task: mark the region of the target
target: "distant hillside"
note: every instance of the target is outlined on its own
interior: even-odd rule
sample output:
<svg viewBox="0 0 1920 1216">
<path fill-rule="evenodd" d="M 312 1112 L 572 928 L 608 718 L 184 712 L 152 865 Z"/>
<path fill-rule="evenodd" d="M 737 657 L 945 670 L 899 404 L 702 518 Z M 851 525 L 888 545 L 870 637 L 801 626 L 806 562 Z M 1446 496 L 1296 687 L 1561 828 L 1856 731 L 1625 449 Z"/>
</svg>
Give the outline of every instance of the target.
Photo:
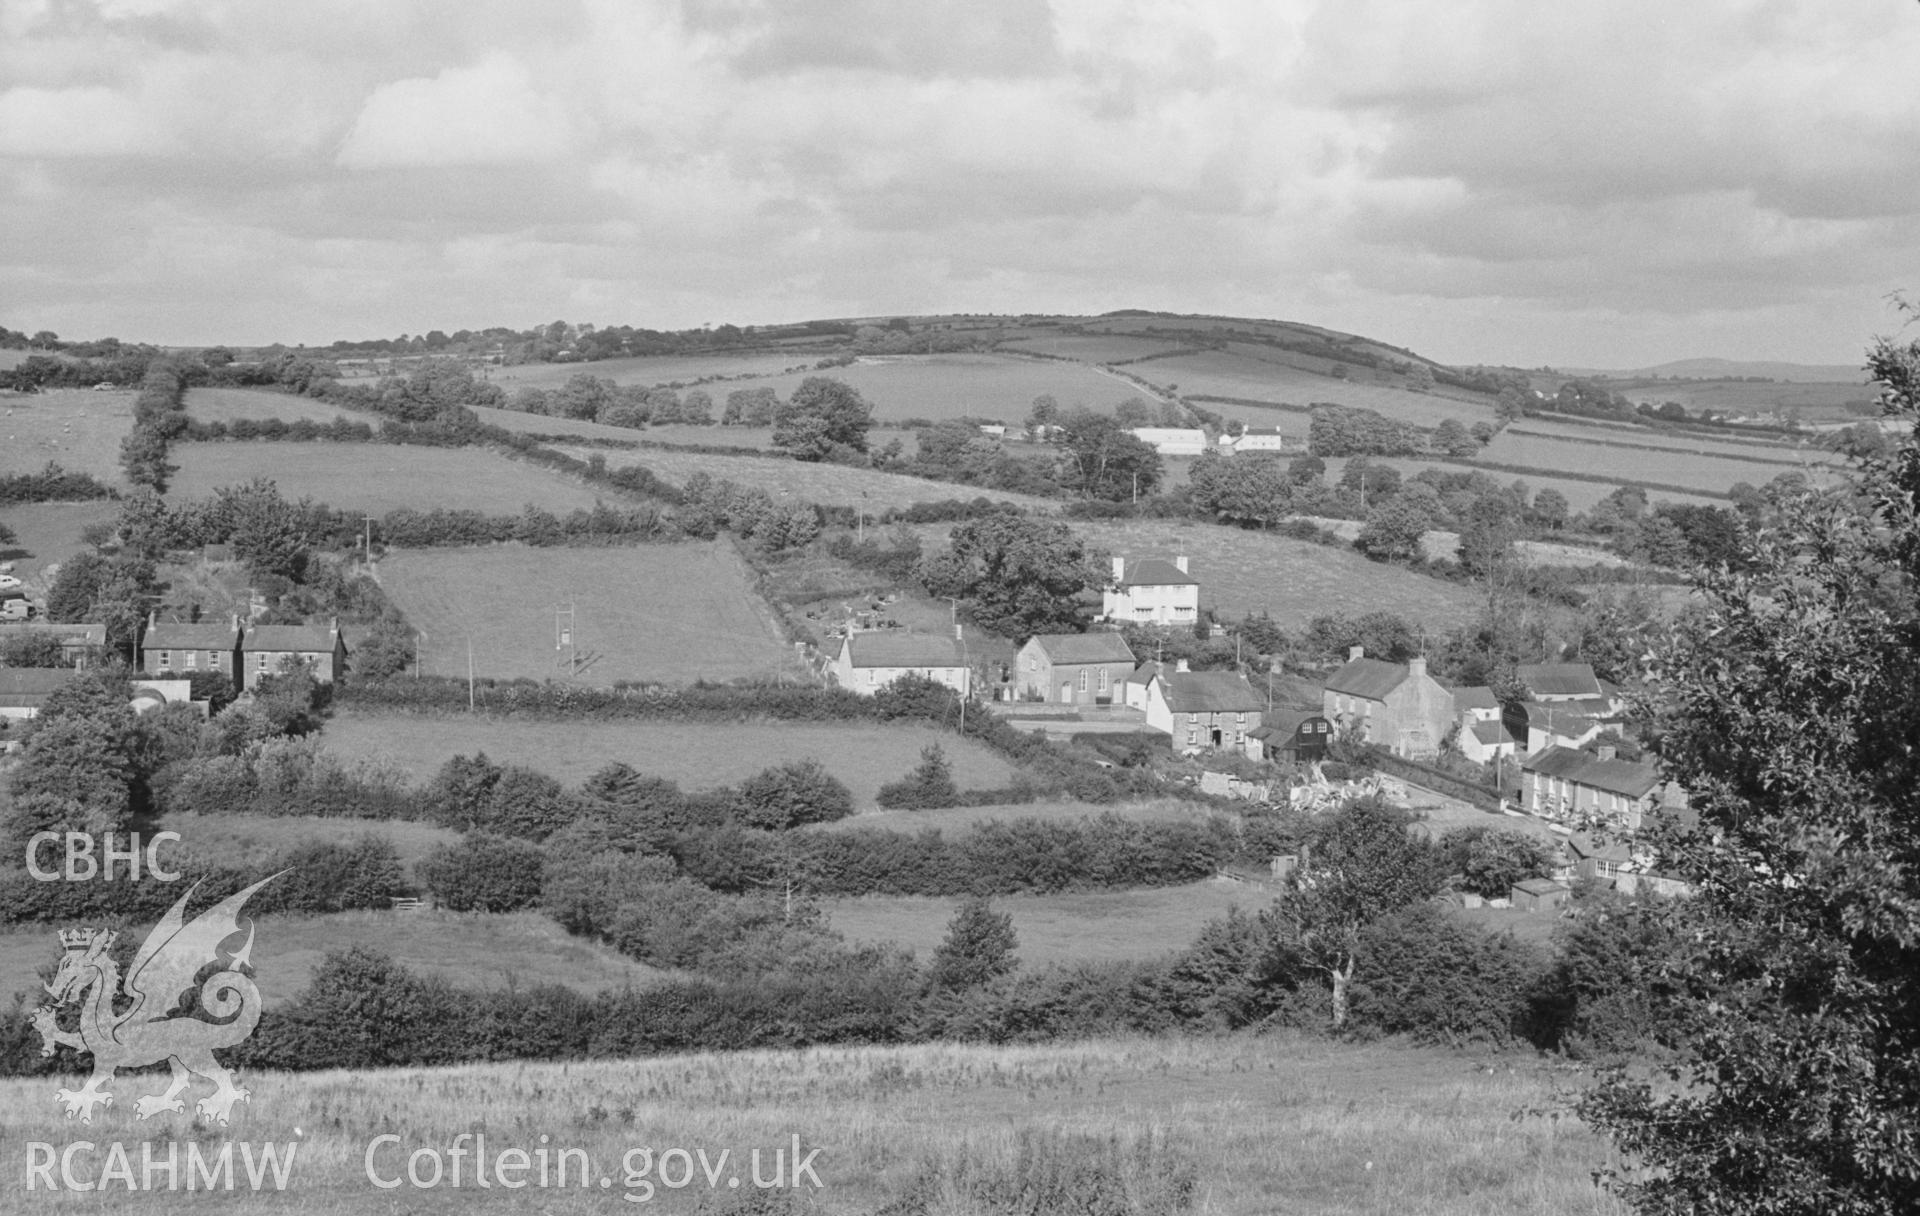
<svg viewBox="0 0 1920 1216">
<path fill-rule="evenodd" d="M 1602 376 L 1613 379 L 1675 378 L 1713 380 L 1756 378 L 1792 383 L 1864 383 L 1865 377 L 1861 367 L 1850 365 L 1814 365 L 1775 361 L 1743 361 L 1714 358 L 1692 358 L 1631 370 L 1565 369 L 1571 375 Z"/>
</svg>

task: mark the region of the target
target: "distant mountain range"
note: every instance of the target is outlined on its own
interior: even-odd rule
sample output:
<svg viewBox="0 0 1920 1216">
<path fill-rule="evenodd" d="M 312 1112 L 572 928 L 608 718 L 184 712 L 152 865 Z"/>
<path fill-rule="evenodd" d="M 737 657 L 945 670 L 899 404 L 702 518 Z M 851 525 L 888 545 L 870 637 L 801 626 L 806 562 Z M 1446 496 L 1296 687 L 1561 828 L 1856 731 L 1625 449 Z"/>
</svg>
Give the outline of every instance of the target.
<svg viewBox="0 0 1920 1216">
<path fill-rule="evenodd" d="M 1862 367 L 1849 365 L 1814 365 L 1773 361 L 1745 361 L 1714 358 L 1694 358 L 1674 361 L 1648 367 L 1626 370 L 1558 368 L 1570 375 L 1603 376 L 1610 379 L 1665 378 L 1702 379 L 1706 380 L 1756 378 L 1793 383 L 1863 383 L 1866 377 Z"/>
</svg>

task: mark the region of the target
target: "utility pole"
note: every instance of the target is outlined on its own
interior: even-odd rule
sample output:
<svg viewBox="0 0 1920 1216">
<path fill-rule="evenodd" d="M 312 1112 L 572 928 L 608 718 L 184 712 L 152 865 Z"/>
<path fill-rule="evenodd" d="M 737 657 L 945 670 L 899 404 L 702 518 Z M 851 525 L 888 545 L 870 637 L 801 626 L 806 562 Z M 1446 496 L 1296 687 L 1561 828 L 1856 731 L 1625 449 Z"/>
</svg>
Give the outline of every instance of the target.
<svg viewBox="0 0 1920 1216">
<path fill-rule="evenodd" d="M 374 518 L 369 514 L 363 514 L 363 548 L 367 564 L 371 567 L 373 560 L 371 550 L 371 524 Z"/>
<path fill-rule="evenodd" d="M 469 686 L 469 709 L 471 714 L 475 709 L 475 682 L 473 649 L 471 633 L 467 637 L 467 651 Z"/>
<path fill-rule="evenodd" d="M 578 659 L 575 624 L 576 620 L 575 603 L 571 600 L 562 605 L 555 605 L 556 649 L 567 651 L 567 667 L 569 678 L 577 674 Z"/>
</svg>

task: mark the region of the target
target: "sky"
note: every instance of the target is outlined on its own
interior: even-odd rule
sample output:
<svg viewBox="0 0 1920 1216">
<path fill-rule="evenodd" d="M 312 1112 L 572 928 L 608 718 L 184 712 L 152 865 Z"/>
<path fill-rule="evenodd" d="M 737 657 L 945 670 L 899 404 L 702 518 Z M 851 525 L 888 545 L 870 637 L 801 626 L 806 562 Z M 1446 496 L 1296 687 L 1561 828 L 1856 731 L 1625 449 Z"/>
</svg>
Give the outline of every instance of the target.
<svg viewBox="0 0 1920 1216">
<path fill-rule="evenodd" d="M 1920 9 L 1912 0 L 1567 0 L 538 0 L 0 0 L 0 325 L 171 344 L 304 342 L 566 321 L 668 328 L 938 312 L 1087 313 L 1133 308 L 1298 320 L 1376 337 L 1446 362 L 1626 368 L 1699 355 L 1857 365 L 1868 338 L 1901 328 L 1888 294 L 1920 287 Z"/>
</svg>

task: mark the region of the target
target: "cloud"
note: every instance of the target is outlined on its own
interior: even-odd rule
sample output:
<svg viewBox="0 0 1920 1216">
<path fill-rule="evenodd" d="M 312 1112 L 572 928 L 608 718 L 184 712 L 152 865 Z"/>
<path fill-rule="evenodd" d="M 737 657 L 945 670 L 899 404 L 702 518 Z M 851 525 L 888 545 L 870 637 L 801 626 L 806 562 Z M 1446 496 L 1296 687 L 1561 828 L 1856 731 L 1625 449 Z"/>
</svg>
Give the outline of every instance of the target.
<svg viewBox="0 0 1920 1216">
<path fill-rule="evenodd" d="M 55 89 L 19 87 L 0 93 L 0 157 L 144 157 L 165 155 L 175 150 L 171 137 L 135 99 L 105 86 Z"/>
<path fill-rule="evenodd" d="M 340 149 L 337 163 L 353 169 L 503 164 L 563 160 L 574 148 L 578 120 L 556 99 L 540 90 L 522 61 L 498 51 L 470 66 L 450 67 L 430 78 L 409 78 L 380 86 L 366 101 Z"/>
</svg>

